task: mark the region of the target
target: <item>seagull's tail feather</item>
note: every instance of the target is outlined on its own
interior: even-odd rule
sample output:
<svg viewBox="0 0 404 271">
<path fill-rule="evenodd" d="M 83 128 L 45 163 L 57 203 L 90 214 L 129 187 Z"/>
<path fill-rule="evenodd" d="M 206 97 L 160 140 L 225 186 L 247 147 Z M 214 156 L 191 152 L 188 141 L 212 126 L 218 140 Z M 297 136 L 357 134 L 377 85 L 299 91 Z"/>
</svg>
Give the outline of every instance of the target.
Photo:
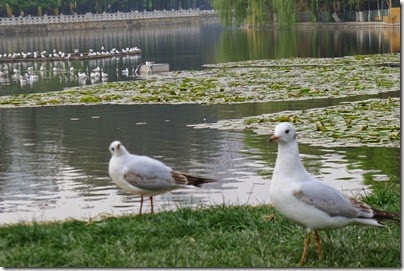
<svg viewBox="0 0 404 271">
<path fill-rule="evenodd" d="M 374 214 L 373 218 L 377 220 L 379 222 L 385 220 L 389 221 L 400 222 L 401 220 L 401 214 L 397 212 L 391 212 L 381 211 L 376 209 L 372 209 L 374 213 Z"/>
<path fill-rule="evenodd" d="M 350 198 L 350 203 L 361 211 L 361 215 L 360 216 L 359 215 L 360 223 L 365 224 L 378 226 L 382 226 L 385 225 L 381 222 L 383 221 L 389 221 L 400 222 L 401 217 L 400 213 L 383 211 L 369 207 L 366 203 L 359 201 L 358 200 L 354 198 Z"/>
<path fill-rule="evenodd" d="M 187 185 L 201 186 L 199 185 L 206 183 L 216 182 L 216 180 L 207 178 L 200 177 L 196 177 L 188 174 L 184 174 L 184 175 L 187 179 Z"/>
<path fill-rule="evenodd" d="M 177 171 L 173 171 L 172 174 L 172 176 L 177 184 L 190 185 L 199 186 L 202 184 L 207 183 L 216 182 L 216 180 L 207 178 L 193 176 L 186 173 L 181 172 Z"/>
</svg>

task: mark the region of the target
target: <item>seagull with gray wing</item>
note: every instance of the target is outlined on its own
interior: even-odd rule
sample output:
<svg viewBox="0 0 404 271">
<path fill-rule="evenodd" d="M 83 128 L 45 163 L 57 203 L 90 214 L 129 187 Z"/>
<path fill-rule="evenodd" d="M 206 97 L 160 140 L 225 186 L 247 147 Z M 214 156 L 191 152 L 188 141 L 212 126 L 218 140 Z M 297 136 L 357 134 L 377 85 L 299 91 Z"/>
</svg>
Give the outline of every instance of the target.
<svg viewBox="0 0 404 271">
<path fill-rule="evenodd" d="M 189 185 L 198 186 L 205 183 L 213 182 L 216 180 L 205 178 L 197 177 L 178 171 L 172 169 L 160 161 L 147 156 L 141 156 L 129 153 L 123 145 L 119 141 L 115 141 L 110 144 L 109 149 L 112 155 L 112 156 L 109 162 L 109 174 L 112 180 L 122 189 L 130 193 L 141 196 L 140 209 L 139 215 L 142 213 L 143 199 L 144 195 L 150 197 L 151 205 L 151 213 L 153 213 L 153 196 L 168 192 L 177 189 L 183 188 Z"/>
<path fill-rule="evenodd" d="M 285 122 L 277 125 L 274 133 L 270 140 L 278 142 L 278 152 L 275 166 L 270 186 L 270 198 L 274 207 L 287 218 L 307 228 L 307 236 L 302 256 L 300 262 L 302 264 L 306 263 L 308 249 L 310 242 L 311 231 L 314 230 L 319 257 L 322 258 L 322 249 L 318 230 L 334 229 L 343 227 L 351 224 L 355 224 L 375 226 L 383 226 L 380 220 L 400 220 L 400 214 L 398 213 L 380 211 L 370 207 L 366 204 L 354 198 L 349 198 L 336 189 L 323 182 L 320 181 L 306 171 L 300 159 L 296 132 L 292 124 Z"/>
</svg>

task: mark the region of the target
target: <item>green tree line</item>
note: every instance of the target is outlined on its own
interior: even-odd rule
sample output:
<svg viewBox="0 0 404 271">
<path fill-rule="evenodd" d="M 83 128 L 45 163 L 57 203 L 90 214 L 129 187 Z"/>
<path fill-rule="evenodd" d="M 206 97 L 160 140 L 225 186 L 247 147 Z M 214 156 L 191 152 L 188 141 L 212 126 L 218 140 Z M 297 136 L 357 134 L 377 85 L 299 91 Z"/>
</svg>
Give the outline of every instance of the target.
<svg viewBox="0 0 404 271">
<path fill-rule="evenodd" d="M 212 0 L 212 4 L 214 9 L 219 11 L 222 21 L 228 25 L 234 24 L 239 25 L 243 24 L 252 26 L 256 26 L 265 23 L 276 21 L 283 25 L 291 25 L 295 23 L 297 18 L 296 14 L 300 12 L 309 12 L 312 21 L 316 21 L 319 13 L 325 13 L 329 21 L 331 18 L 331 14 L 335 13 L 340 16 L 357 11 L 385 9 L 392 7 L 400 7 L 400 0 Z"/>
<path fill-rule="evenodd" d="M 0 17 L 11 16 L 24 16 L 29 15 L 34 16 L 66 14 L 83 14 L 89 12 L 93 13 L 112 12 L 127 12 L 135 10 L 140 11 L 182 9 L 198 8 L 203 9 L 209 9 L 213 8 L 219 11 L 222 21 L 228 25 L 235 24 L 239 25 L 243 24 L 255 26 L 265 23 L 276 21 L 281 24 L 292 24 L 297 21 L 296 14 L 300 12 L 310 12 L 312 21 L 316 21 L 319 13 L 327 13 L 329 20 L 334 12 L 339 15 L 343 15 L 354 11 L 383 9 L 400 6 L 399 0 L 28 0 L 0 0 Z"/>
<path fill-rule="evenodd" d="M 210 0 L 28 0 L 0 0 L 0 17 L 11 16 L 25 16 L 29 15 L 34 16 L 41 16 L 45 14 L 52 15 L 58 15 L 62 13 L 66 15 L 71 14 L 83 14 L 89 12 L 93 13 L 112 12 L 129 12 L 134 10 L 143 11 L 157 10 L 186 9 L 196 8 L 205 9 L 211 9 Z"/>
</svg>

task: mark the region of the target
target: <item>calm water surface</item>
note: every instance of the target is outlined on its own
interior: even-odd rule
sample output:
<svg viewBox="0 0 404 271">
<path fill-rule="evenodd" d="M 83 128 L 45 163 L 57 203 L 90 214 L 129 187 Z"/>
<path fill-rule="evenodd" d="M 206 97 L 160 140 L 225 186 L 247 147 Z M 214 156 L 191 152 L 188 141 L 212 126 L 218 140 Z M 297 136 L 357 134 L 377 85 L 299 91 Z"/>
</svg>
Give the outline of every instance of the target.
<svg viewBox="0 0 404 271">
<path fill-rule="evenodd" d="M 139 199 L 118 189 L 108 176 L 109 144 L 114 140 L 120 140 L 131 152 L 156 157 L 175 169 L 221 180 L 200 188 L 179 190 L 156 197 L 155 203 L 158 210 L 171 209 L 180 206 L 222 204 L 252 204 L 271 203 L 268 195 L 269 183 L 276 157 L 276 144 L 267 144 L 267 137 L 245 132 L 220 131 L 209 129 L 193 129 L 187 125 L 233 118 L 238 118 L 266 113 L 334 105 L 342 101 L 368 99 L 369 95 L 345 99 L 229 105 L 124 105 L 68 106 L 34 108 L 0 109 L 0 224 L 20 221 L 64 219 L 69 218 L 87 219 L 107 215 L 118 215 L 138 212 Z M 140 57 L 109 59 L 88 62 L 46 63 L 45 75 L 31 85 L 22 86 L 16 81 L 3 82 L 0 89 L 0 95 L 58 90 L 79 84 L 73 79 L 78 70 L 90 70 L 98 65 L 110 73 L 109 81 L 136 79 L 122 76 L 120 71 L 126 67 L 131 68 L 145 60 L 170 63 L 171 70 L 192 69 L 201 69 L 202 64 L 253 59 L 287 57 L 292 56 L 309 57 L 328 57 L 354 54 L 391 52 L 391 43 L 382 30 L 319 30 L 315 31 L 301 30 L 292 33 L 276 33 L 270 30 L 248 31 L 223 28 L 216 24 L 197 25 L 108 31 L 87 31 L 72 33 L 50 33 L 46 35 L 29 35 L 0 38 L 0 52 L 52 50 L 72 51 L 75 47 L 83 51 L 102 45 L 107 48 L 137 46 L 144 50 Z M 384 148 L 323 148 L 300 145 L 302 158 L 309 171 L 325 181 L 349 194 L 361 193 L 371 183 L 377 181 L 398 181 L 400 174 L 400 150 Z M 18 67 L 24 73 L 31 64 L 38 71 L 41 63 L 20 63 Z M 64 67 L 66 71 L 53 73 L 53 66 Z M 70 66 L 74 67 L 73 76 L 68 71 Z M 10 72 L 14 68 L 8 63 Z"/>
<path fill-rule="evenodd" d="M 276 145 L 267 143 L 267 137 L 245 132 L 218 131 L 211 129 L 194 129 L 186 125 L 207 121 L 212 122 L 219 120 L 281 110 L 303 108 L 300 104 L 290 105 L 283 103 L 267 103 L 254 110 L 255 104 L 201 106 L 197 105 L 120 105 L 80 106 L 13 109 L 0 110 L 0 148 L 0 221 L 4 223 L 25 220 L 49 220 L 73 217 L 83 219 L 93 218 L 103 214 L 116 215 L 138 212 L 139 198 L 126 194 L 116 187 L 109 178 L 107 169 L 110 156 L 108 145 L 115 139 L 121 140 L 131 152 L 156 157 L 175 169 L 221 180 L 217 183 L 200 188 L 181 190 L 155 197 L 157 209 L 170 209 L 180 206 L 222 204 L 257 204 L 270 202 L 268 195 L 269 183 L 276 156 Z M 311 172 L 337 188 L 354 195 L 361 192 L 371 181 L 398 181 L 400 172 L 399 149 L 369 148 L 329 149 L 300 145 L 303 161 Z M 329 101 L 317 100 L 316 106 L 325 106 Z"/>
<path fill-rule="evenodd" d="M 168 26 L 156 26 L 128 29 L 112 29 L 108 30 L 40 33 L 0 36 L 0 54 L 19 52 L 41 52 L 45 50 L 48 54 L 54 50 L 68 53 L 78 49 L 82 52 L 88 52 L 91 48 L 95 51 L 100 51 L 102 46 L 108 49 L 115 48 L 119 49 L 137 46 L 142 49 L 142 54 L 138 56 L 115 57 L 86 61 L 27 62 L 0 64 L 0 71 L 9 71 L 5 76 L 0 76 L 0 95 L 61 90 L 67 87 L 82 85 L 98 84 L 106 81 L 129 80 L 140 79 L 133 74 L 137 66 L 146 61 L 154 61 L 158 63 L 169 63 L 171 70 L 202 69 L 202 65 L 215 63 L 256 59 L 267 59 L 291 57 L 336 57 L 348 55 L 363 54 L 390 53 L 400 50 L 400 28 L 315 29 L 311 28 L 277 31 L 273 29 L 249 30 L 226 28 L 217 23 L 210 23 Z M 98 66 L 110 76 L 106 77 L 90 78 L 90 72 Z M 77 75 L 80 71 L 88 74 L 87 80 L 78 80 Z M 32 74 L 36 77 L 27 76 L 27 80 L 21 80 L 20 75 L 24 76 Z M 128 68 L 128 74 L 121 73 Z"/>
</svg>

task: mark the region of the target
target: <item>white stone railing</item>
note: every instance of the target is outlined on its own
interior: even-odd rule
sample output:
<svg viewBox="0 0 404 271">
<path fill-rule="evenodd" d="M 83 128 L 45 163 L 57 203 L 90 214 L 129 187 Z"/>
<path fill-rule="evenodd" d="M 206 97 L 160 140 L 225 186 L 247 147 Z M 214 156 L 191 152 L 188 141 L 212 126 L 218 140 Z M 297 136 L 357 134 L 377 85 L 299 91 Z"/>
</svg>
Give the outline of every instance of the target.
<svg viewBox="0 0 404 271">
<path fill-rule="evenodd" d="M 0 18 L 0 26 L 15 25 L 25 25 L 42 24 L 65 23 L 90 22 L 105 21 L 131 20 L 136 19 L 143 19 L 166 18 L 183 17 L 200 16 L 206 14 L 212 14 L 215 12 L 211 10 L 188 9 L 190 10 L 165 10 L 145 11 L 141 12 L 137 11 L 128 12 L 106 13 L 95 14 L 89 13 L 84 14 L 68 15 L 50 16 L 46 15 L 42 16 L 38 16 L 14 17 Z"/>
</svg>

